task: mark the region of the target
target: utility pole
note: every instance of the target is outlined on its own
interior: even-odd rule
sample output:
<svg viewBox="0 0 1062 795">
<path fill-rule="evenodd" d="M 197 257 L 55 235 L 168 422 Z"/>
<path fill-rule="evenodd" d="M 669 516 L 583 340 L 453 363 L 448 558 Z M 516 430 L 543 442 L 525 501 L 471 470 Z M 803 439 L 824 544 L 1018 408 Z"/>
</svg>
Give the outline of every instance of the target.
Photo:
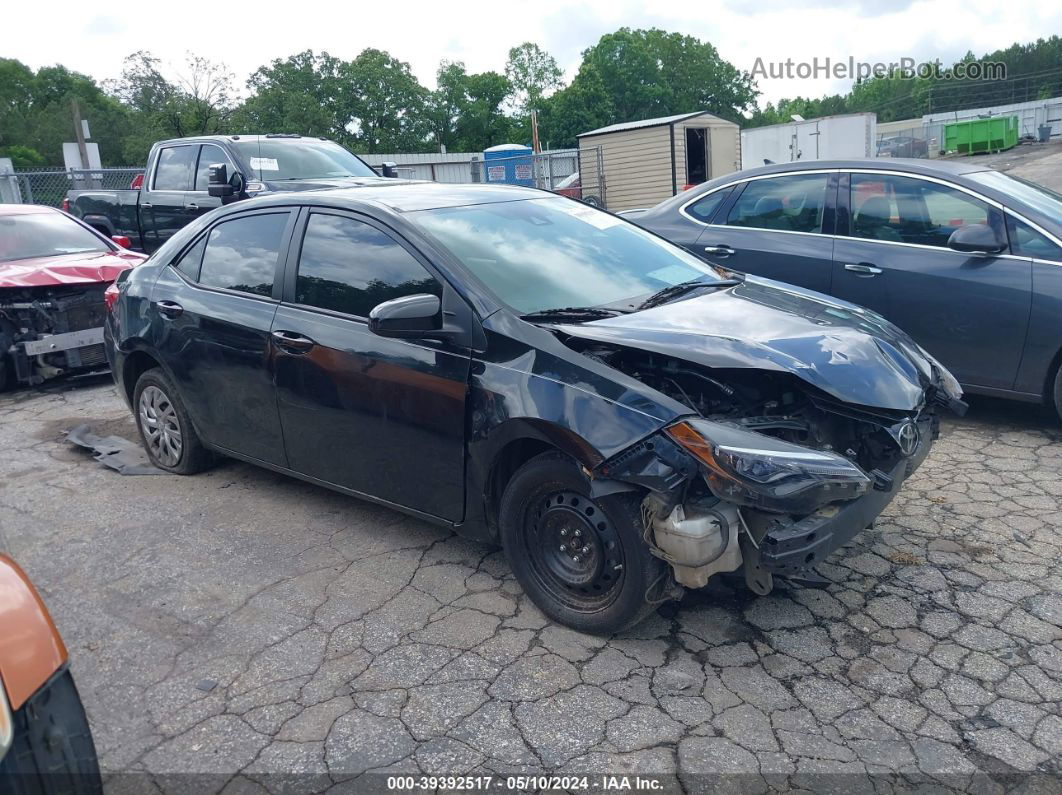
<svg viewBox="0 0 1062 795">
<path fill-rule="evenodd" d="M 71 97 L 71 103 L 76 139 L 78 146 L 83 169 L 89 169 L 90 167 L 88 152 L 84 134 L 82 120 L 80 112 L 79 103 L 76 97 Z"/>
</svg>

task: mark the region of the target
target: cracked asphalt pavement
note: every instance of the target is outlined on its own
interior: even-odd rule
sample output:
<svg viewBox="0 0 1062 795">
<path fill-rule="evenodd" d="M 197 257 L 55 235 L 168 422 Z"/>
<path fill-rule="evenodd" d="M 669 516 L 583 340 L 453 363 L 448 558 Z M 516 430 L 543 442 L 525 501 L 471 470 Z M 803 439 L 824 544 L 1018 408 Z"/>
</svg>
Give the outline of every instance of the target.
<svg viewBox="0 0 1062 795">
<path fill-rule="evenodd" d="M 608 639 L 584 636 L 552 624 L 524 598 L 499 551 L 385 509 L 230 460 L 199 476 L 122 477 L 63 441 L 61 432 L 79 424 L 135 439 L 131 417 L 108 380 L 87 385 L 0 396 L 0 541 L 38 584 L 68 645 L 110 790 L 143 792 L 172 788 L 234 792 L 384 789 L 367 771 L 426 773 L 636 773 L 660 775 L 669 789 L 694 792 L 717 783 L 751 792 L 794 788 L 884 791 L 914 784 L 988 793 L 1031 786 L 1058 791 L 1062 761 L 1062 432 L 1056 419 L 1033 406 L 976 400 L 968 418 L 948 420 L 931 456 L 877 523 L 818 569 L 832 584 L 825 590 L 791 588 L 757 599 L 732 577 L 664 609 L 631 632 Z M 173 774 L 204 774 L 192 783 Z"/>
</svg>

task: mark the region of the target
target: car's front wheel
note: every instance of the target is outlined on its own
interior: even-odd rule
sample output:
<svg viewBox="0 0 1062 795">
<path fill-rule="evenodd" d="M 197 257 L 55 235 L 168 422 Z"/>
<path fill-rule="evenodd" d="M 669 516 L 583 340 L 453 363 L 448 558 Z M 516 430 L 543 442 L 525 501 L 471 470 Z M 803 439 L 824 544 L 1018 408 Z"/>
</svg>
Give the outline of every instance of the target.
<svg viewBox="0 0 1062 795">
<path fill-rule="evenodd" d="M 161 368 L 154 368 L 144 372 L 138 379 L 134 390 L 133 403 L 137 426 L 145 449 L 152 463 L 159 468 L 179 474 L 193 474 L 207 468 L 212 460 L 212 455 L 202 444 L 198 437 L 176 388 Z"/>
<path fill-rule="evenodd" d="M 44 793 L 62 793 L 66 795 L 101 795 L 102 786 L 96 751 L 82 703 L 69 671 L 65 670 L 55 676 L 16 711 L 11 716 L 12 744 L 6 755 L 0 758 L 0 792 L 16 795 L 38 795 Z"/>
<path fill-rule="evenodd" d="M 502 498 L 499 513 L 501 541 L 516 578 L 535 604 L 549 617 L 576 630 L 594 634 L 613 634 L 646 618 L 657 606 L 647 598 L 651 592 L 665 591 L 667 570 L 663 562 L 651 555 L 643 538 L 639 498 L 631 492 L 594 499 L 589 496 L 589 483 L 573 460 L 559 453 L 545 453 L 527 462 L 513 475 Z"/>
</svg>

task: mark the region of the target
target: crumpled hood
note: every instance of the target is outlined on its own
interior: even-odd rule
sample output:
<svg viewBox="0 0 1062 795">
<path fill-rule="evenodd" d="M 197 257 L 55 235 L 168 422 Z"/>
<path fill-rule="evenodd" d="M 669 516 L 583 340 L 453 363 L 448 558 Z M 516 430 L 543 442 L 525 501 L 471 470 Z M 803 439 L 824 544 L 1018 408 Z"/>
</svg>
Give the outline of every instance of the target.
<svg viewBox="0 0 1062 795">
<path fill-rule="evenodd" d="M 749 276 L 740 286 L 716 290 L 642 311 L 587 323 L 557 326 L 567 335 L 655 352 L 714 368 L 750 368 L 789 372 L 841 401 L 871 407 L 914 412 L 924 403 L 926 388 L 934 383 L 933 364 L 906 334 L 873 312 L 819 294 L 769 280 Z"/>
<path fill-rule="evenodd" d="M 19 288 L 98 283 L 108 283 L 114 281 L 121 272 L 135 266 L 146 259 L 145 255 L 123 250 L 116 252 L 71 254 L 0 262 L 0 288 Z"/>
<path fill-rule="evenodd" d="M 380 177 L 366 176 L 362 177 L 343 177 L 274 181 L 264 180 L 263 183 L 269 193 L 282 192 L 296 192 L 300 191 L 371 186 L 409 184 L 419 181 Z"/>
</svg>

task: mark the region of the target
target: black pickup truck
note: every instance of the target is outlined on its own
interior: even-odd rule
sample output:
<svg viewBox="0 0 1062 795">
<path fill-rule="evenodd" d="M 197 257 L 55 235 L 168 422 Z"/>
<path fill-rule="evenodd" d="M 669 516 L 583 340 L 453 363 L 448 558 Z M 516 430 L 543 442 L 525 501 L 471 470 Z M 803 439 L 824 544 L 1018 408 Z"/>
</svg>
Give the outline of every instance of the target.
<svg viewBox="0 0 1062 795">
<path fill-rule="evenodd" d="M 230 201 L 276 192 L 365 185 L 394 179 L 397 175 L 393 162 L 382 164 L 380 173 L 336 143 L 322 139 L 285 134 L 190 137 L 156 142 L 151 149 L 140 189 L 114 190 L 70 190 L 63 208 L 107 236 L 127 236 L 132 249 L 152 253 L 176 232 L 199 216 Z M 217 185 L 219 174 L 224 185 Z"/>
</svg>

